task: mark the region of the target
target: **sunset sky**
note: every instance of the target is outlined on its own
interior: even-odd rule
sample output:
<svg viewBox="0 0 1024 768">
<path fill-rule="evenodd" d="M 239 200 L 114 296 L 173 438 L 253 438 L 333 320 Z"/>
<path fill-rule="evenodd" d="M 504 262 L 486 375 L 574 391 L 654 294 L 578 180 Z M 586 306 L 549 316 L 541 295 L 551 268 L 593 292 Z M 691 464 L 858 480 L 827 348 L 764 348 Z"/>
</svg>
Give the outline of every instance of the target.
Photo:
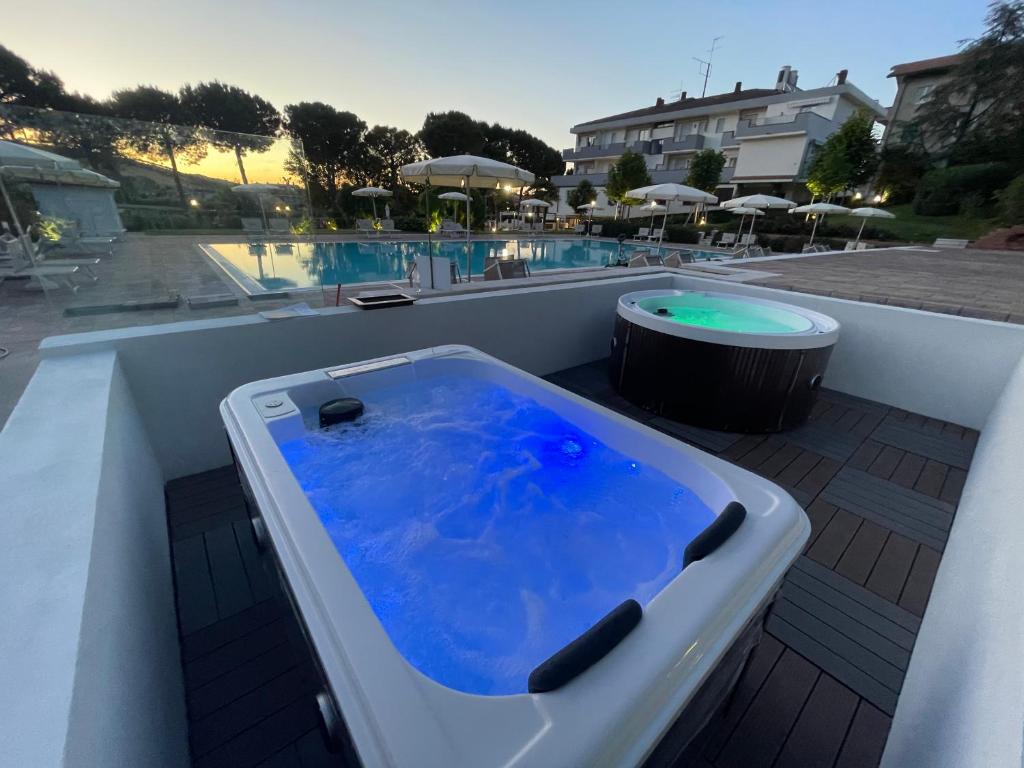
<svg viewBox="0 0 1024 768">
<path fill-rule="evenodd" d="M 616 2 L 520 0 L 516 2 L 428 0 L 380 2 L 340 0 L 301 0 L 290 3 L 182 0 L 167 2 L 100 0 L 74 4 L 61 0 L 35 0 L 6 7 L 3 43 L 36 66 L 54 70 L 70 88 L 103 98 L 116 88 L 145 83 L 176 90 L 183 82 L 220 79 L 258 93 L 280 107 L 299 100 L 321 100 L 354 112 L 371 125 L 381 123 L 417 130 L 428 110 L 460 109 L 478 118 L 524 128 L 560 149 L 569 145 L 571 124 L 649 104 L 682 88 L 699 95 L 702 83 L 692 56 L 704 57 L 713 37 L 721 35 L 708 93 L 730 90 L 738 79 L 747 87 L 771 87 L 780 64 L 799 69 L 801 88 L 825 86 L 839 69 L 849 69 L 851 82 L 888 106 L 896 88 L 885 76 L 894 63 L 952 53 L 960 40 L 980 33 L 987 4 L 982 0 L 867 0 L 858 3 L 754 2 L 749 0 Z"/>
</svg>

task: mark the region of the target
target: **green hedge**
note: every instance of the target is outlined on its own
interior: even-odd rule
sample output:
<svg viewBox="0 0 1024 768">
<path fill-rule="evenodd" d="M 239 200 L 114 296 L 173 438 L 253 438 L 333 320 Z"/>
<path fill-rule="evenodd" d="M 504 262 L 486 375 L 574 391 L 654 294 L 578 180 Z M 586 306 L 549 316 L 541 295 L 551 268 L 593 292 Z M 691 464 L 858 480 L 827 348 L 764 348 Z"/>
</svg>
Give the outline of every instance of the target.
<svg viewBox="0 0 1024 768">
<path fill-rule="evenodd" d="M 982 209 L 991 203 L 996 192 L 1006 186 L 1013 176 L 1012 168 L 1008 164 L 995 162 L 933 169 L 921 178 L 913 204 L 914 213 L 923 216 L 943 216 L 961 214 L 977 216 Z"/>
<path fill-rule="evenodd" d="M 1004 222 L 1011 225 L 1024 224 L 1024 175 L 1019 175 L 999 194 L 1001 215 Z"/>
</svg>

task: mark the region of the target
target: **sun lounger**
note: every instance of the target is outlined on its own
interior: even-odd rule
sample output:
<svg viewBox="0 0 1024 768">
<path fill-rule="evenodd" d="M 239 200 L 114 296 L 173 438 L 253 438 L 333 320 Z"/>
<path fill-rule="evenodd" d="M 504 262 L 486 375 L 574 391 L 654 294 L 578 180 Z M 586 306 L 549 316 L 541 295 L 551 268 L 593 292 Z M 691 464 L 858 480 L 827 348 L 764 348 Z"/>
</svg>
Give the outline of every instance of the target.
<svg viewBox="0 0 1024 768">
<path fill-rule="evenodd" d="M 652 229 L 648 237 L 648 241 L 654 242 L 659 241 L 663 236 L 664 228 L 660 228 L 656 229 Z"/>
<path fill-rule="evenodd" d="M 631 255 L 627 266 L 631 268 L 649 267 L 656 266 L 665 266 L 664 259 L 659 255 L 651 253 L 647 251 L 641 251 Z"/>
<path fill-rule="evenodd" d="M 645 241 L 649 239 L 650 232 L 650 228 L 646 227 L 640 227 L 636 235 L 635 235 L 630 239 L 635 240 L 640 240 Z"/>
<path fill-rule="evenodd" d="M 664 266 L 672 268 L 679 268 L 686 264 L 691 264 L 695 262 L 694 253 L 689 250 L 671 251 L 663 260 Z"/>
<path fill-rule="evenodd" d="M 97 257 L 75 258 L 62 258 L 63 252 L 55 242 L 44 240 L 37 243 L 29 243 L 30 260 L 16 238 L 10 239 L 0 240 L 0 269 L 16 274 L 35 268 L 49 267 L 54 268 L 74 268 L 72 274 L 79 273 L 94 282 L 98 281 L 98 275 L 94 272 L 94 268 L 103 260 Z"/>
<path fill-rule="evenodd" d="M 396 229 L 394 221 L 391 219 L 382 219 L 381 222 L 381 231 L 385 234 L 397 234 L 399 231 Z"/>
<path fill-rule="evenodd" d="M 289 236 L 292 234 L 290 224 L 287 218 L 269 218 L 268 223 L 269 233 L 273 235 L 282 235 Z"/>
<path fill-rule="evenodd" d="M 266 235 L 262 221 L 258 218 L 252 218 L 242 217 L 241 221 L 243 232 L 250 242 L 259 242 L 264 240 Z"/>
<path fill-rule="evenodd" d="M 373 223 L 368 219 L 357 219 L 356 224 L 359 234 L 362 234 L 372 236 L 377 236 L 380 234 L 373 225 Z"/>
<path fill-rule="evenodd" d="M 441 228 L 442 233 L 453 236 L 462 235 L 466 235 L 466 229 L 460 224 L 456 222 L 445 220 L 447 221 L 442 221 Z"/>
<path fill-rule="evenodd" d="M 720 247 L 728 247 L 734 245 L 737 237 L 736 233 L 723 233 L 717 244 Z"/>
<path fill-rule="evenodd" d="M 485 258 L 484 280 L 496 280 L 526 278 L 531 276 L 528 262 L 523 258 L 501 259 L 494 257 Z"/>
<path fill-rule="evenodd" d="M 603 229 L 603 224 L 594 224 L 591 229 L 591 236 L 596 237 L 601 236 Z"/>
<path fill-rule="evenodd" d="M 76 293 L 78 285 L 70 278 L 79 271 L 79 266 L 40 266 L 16 270 L 8 268 L 0 268 L 0 279 L 26 279 L 30 281 L 25 288 L 37 290 L 52 290 L 66 288 Z"/>
<path fill-rule="evenodd" d="M 577 224 L 574 228 L 574 234 L 581 235 L 585 234 L 586 230 L 586 225 L 582 224 Z"/>
<path fill-rule="evenodd" d="M 964 239 L 938 238 L 933 243 L 933 247 L 941 247 L 963 249 L 967 247 L 969 241 Z"/>
</svg>

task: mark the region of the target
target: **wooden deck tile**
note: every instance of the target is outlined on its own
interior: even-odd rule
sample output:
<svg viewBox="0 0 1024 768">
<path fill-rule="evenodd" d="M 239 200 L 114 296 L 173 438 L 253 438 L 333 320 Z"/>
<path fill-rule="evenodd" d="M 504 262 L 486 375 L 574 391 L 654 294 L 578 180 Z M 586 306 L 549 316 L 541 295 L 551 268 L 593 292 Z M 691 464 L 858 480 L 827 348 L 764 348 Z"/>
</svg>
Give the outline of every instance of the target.
<svg viewBox="0 0 1024 768">
<path fill-rule="evenodd" d="M 819 678 L 804 708 L 775 763 L 773 768 L 831 768 L 841 749 L 859 702 L 858 696 L 829 676 L 822 674 Z"/>
</svg>

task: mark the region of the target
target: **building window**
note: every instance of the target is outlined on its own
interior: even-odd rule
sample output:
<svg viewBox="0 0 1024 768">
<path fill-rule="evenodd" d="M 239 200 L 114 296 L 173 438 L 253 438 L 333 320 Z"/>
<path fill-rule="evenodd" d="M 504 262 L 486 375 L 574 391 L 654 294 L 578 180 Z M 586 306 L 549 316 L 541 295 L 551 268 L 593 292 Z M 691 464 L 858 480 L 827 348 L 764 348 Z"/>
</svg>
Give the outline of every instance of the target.
<svg viewBox="0 0 1024 768">
<path fill-rule="evenodd" d="M 665 121 L 667 122 L 662 122 L 654 124 L 654 129 L 658 129 L 663 128 L 672 127 L 673 124 L 672 121 Z"/>
<path fill-rule="evenodd" d="M 650 128 L 644 128 L 639 131 L 639 141 L 646 141 L 650 140 L 651 132 Z"/>
<path fill-rule="evenodd" d="M 914 102 L 918 105 L 923 104 L 931 99 L 935 86 L 933 83 L 917 87 L 914 93 Z"/>
<path fill-rule="evenodd" d="M 730 167 L 736 167 L 737 157 L 730 157 L 727 161 L 727 166 Z"/>
<path fill-rule="evenodd" d="M 720 134 L 724 132 L 725 126 L 725 118 L 719 118 L 716 120 L 715 131 L 716 134 Z"/>
</svg>

